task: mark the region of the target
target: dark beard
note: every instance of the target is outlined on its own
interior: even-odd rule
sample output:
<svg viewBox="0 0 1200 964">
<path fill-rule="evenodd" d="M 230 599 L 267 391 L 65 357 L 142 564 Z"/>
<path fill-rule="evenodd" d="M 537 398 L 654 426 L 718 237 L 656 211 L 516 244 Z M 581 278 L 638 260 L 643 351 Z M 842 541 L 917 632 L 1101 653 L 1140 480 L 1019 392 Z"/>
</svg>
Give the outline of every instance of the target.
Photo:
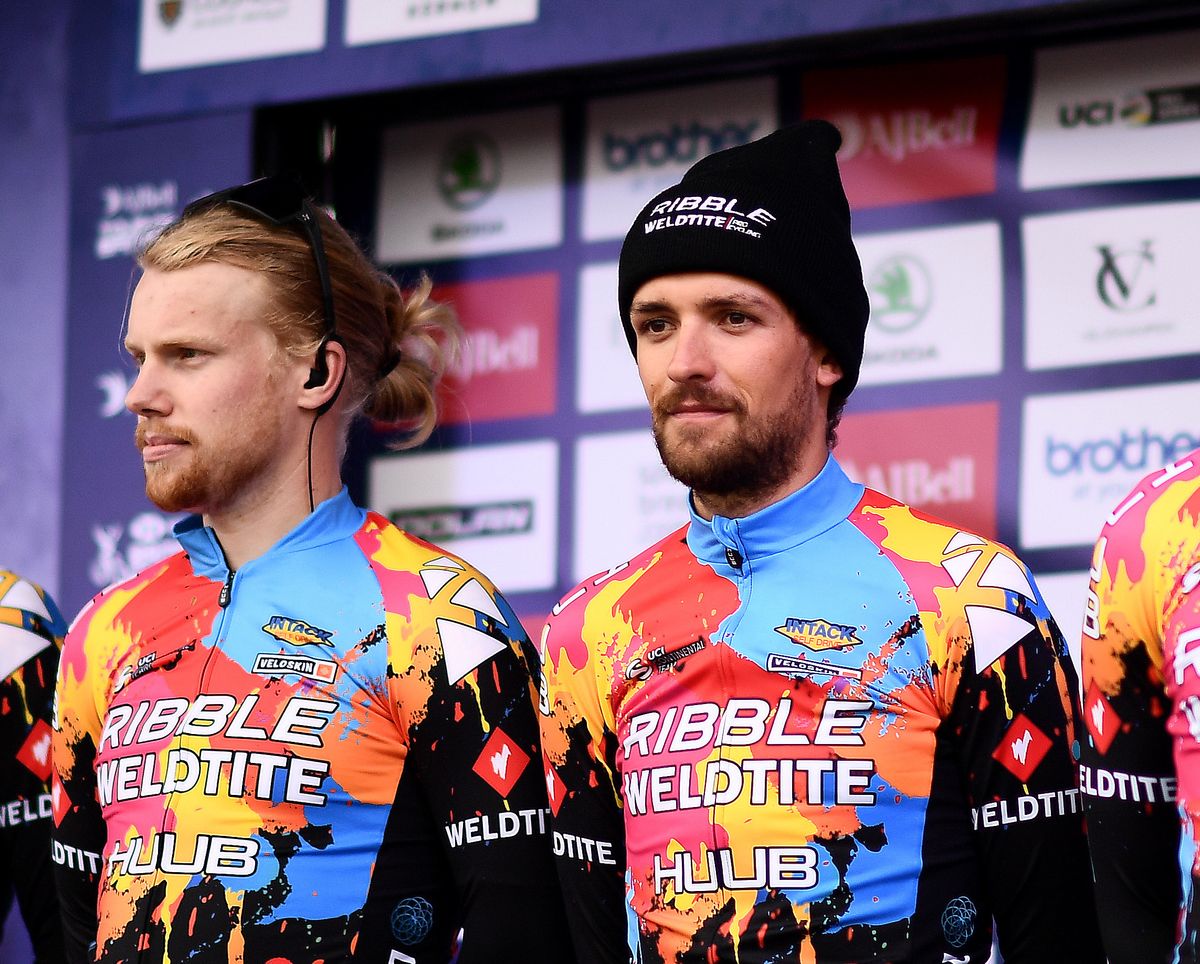
<svg viewBox="0 0 1200 964">
<path fill-rule="evenodd" d="M 661 458 L 670 475 L 691 489 L 706 502 L 706 497 L 715 497 L 725 502 L 753 502 L 781 487 L 794 472 L 811 433 L 825 427 L 811 425 L 804 419 L 811 406 L 812 387 L 798 377 L 795 389 L 784 412 L 752 424 L 748 423 L 745 408 L 738 401 L 697 386 L 681 389 L 663 398 L 653 414 L 653 435 Z M 714 404 L 729 409 L 738 423 L 736 429 L 718 441 L 708 440 L 704 429 L 676 427 L 673 443 L 668 440 L 666 431 L 667 411 L 685 399 Z"/>
</svg>

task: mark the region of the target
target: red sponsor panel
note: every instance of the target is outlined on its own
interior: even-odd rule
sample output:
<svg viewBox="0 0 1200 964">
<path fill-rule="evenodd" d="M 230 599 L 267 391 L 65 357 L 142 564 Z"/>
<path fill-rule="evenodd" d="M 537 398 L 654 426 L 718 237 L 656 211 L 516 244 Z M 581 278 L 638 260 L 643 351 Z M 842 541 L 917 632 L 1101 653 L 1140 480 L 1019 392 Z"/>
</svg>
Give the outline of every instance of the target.
<svg viewBox="0 0 1200 964">
<path fill-rule="evenodd" d="M 530 757 L 500 729 L 496 728 L 482 750 L 473 767 L 474 772 L 478 775 L 502 796 L 507 797 L 530 761 Z"/>
<path fill-rule="evenodd" d="M 802 82 L 804 116 L 826 118 L 837 125 L 844 136 L 838 162 L 851 207 L 866 207 L 983 194 L 995 191 L 998 139 L 1004 95 L 1005 61 L 999 56 L 891 66 L 813 71 Z"/>
<path fill-rule="evenodd" d="M 545 774 L 548 802 L 553 815 L 557 817 L 567 791 L 565 785 L 554 769 L 547 764 Z"/>
<path fill-rule="evenodd" d="M 479 422 L 549 414 L 555 411 L 557 382 L 558 273 L 542 273 L 508 278 L 458 283 L 435 288 L 433 298 L 453 304 L 464 327 L 466 338 L 458 365 L 447 374 L 438 393 L 443 423 Z"/>
<path fill-rule="evenodd" d="M 1027 781 L 1053 745 L 1048 736 L 1022 714 L 1018 714 L 1004 736 L 993 754 L 994 758 L 1009 770 L 1023 783 Z"/>
<path fill-rule="evenodd" d="M 994 539 L 996 535 L 996 511 L 998 431 L 998 403 L 988 402 L 847 415 L 839 428 L 839 442 L 835 454 L 850 477 L 929 514 Z"/>
</svg>

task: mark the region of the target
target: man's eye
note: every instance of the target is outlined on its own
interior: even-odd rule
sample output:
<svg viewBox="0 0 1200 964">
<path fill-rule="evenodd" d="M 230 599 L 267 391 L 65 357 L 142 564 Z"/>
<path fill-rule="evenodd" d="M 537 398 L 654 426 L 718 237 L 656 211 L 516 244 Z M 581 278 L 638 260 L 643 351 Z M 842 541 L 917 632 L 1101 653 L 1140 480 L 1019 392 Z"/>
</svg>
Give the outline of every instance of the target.
<svg viewBox="0 0 1200 964">
<path fill-rule="evenodd" d="M 750 323 L 751 319 L 746 315 L 740 312 L 730 312 L 727 316 L 727 323 L 733 326 L 742 326 Z"/>
<path fill-rule="evenodd" d="M 198 358 L 202 356 L 203 352 L 199 349 L 183 347 L 178 350 L 178 357 L 184 360 L 190 360 Z"/>
<path fill-rule="evenodd" d="M 668 330 L 669 324 L 666 319 L 660 318 L 652 318 L 640 323 L 639 328 L 642 333 L 647 334 L 662 334 Z"/>
</svg>

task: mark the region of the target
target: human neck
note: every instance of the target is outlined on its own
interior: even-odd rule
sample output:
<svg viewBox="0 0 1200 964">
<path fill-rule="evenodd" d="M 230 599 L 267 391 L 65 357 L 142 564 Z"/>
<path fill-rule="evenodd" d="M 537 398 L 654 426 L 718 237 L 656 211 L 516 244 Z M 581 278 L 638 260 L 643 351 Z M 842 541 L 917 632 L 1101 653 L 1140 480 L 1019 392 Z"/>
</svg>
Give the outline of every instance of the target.
<svg viewBox="0 0 1200 964">
<path fill-rule="evenodd" d="M 732 519 L 744 518 L 782 500 L 807 485 L 822 471 L 829 456 L 828 450 L 822 450 L 820 455 L 803 461 L 793 473 L 777 485 L 720 493 L 708 493 L 692 490 L 692 501 L 698 515 L 707 521 L 718 515 Z"/>
<path fill-rule="evenodd" d="M 303 460 L 280 477 L 252 494 L 247 493 L 233 504 L 203 513 L 204 522 L 213 529 L 223 550 L 228 568 L 236 570 L 265 553 L 304 520 L 310 513 L 307 464 Z M 320 472 L 314 463 L 312 501 L 314 506 L 337 494 L 342 484 L 336 466 Z"/>
</svg>

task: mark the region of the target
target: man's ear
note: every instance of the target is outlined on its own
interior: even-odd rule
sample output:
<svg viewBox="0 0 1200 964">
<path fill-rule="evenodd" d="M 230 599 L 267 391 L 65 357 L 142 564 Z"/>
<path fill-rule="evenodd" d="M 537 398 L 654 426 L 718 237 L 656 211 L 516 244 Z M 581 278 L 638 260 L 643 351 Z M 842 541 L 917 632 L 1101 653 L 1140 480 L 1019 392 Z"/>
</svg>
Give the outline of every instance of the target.
<svg viewBox="0 0 1200 964">
<path fill-rule="evenodd" d="M 817 384 L 821 387 L 830 388 L 842 379 L 844 373 L 842 367 L 833 354 L 826 349 L 821 348 L 817 372 Z"/>
<path fill-rule="evenodd" d="M 317 350 L 316 357 L 310 368 L 306 369 L 306 380 L 300 390 L 298 405 L 304 409 L 326 411 L 339 392 L 347 372 L 348 361 L 345 348 L 340 339 L 335 336 L 324 340 Z M 324 379 L 319 381 L 320 375 L 324 375 Z"/>
</svg>

